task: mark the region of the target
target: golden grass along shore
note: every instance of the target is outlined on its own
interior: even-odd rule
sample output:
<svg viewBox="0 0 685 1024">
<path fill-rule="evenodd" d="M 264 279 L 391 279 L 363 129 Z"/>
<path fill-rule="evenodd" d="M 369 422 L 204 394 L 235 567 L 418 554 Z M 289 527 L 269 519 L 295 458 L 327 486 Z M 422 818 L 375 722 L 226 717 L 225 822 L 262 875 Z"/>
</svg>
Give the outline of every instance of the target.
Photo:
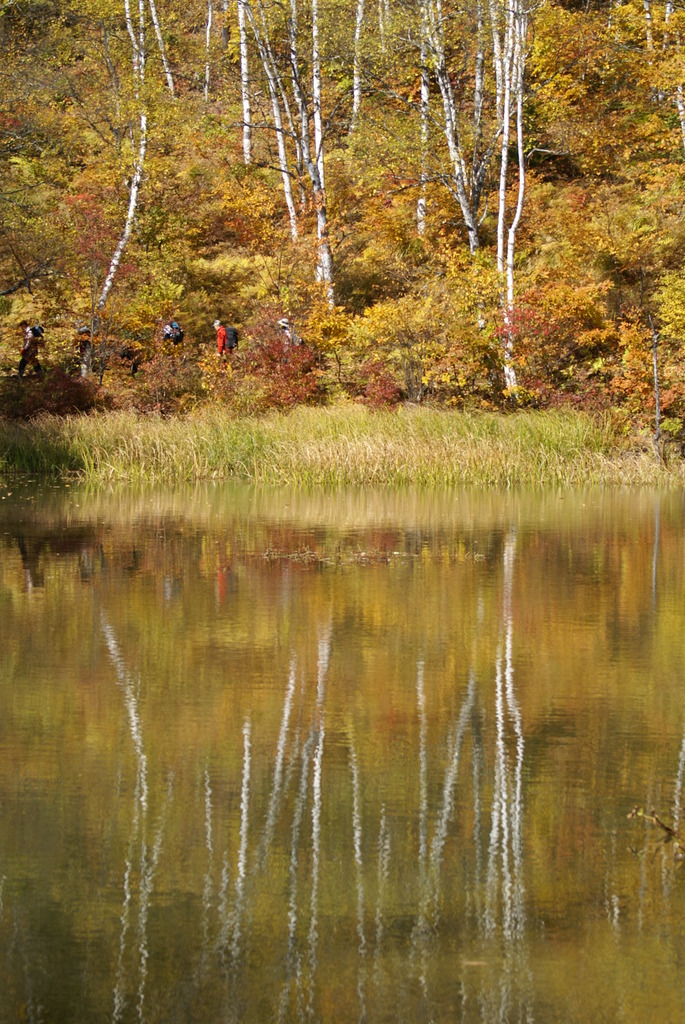
<svg viewBox="0 0 685 1024">
<path fill-rule="evenodd" d="M 44 417 L 28 423 L 0 423 L 0 472 L 55 477 L 75 475 L 90 482 L 136 481 L 153 483 L 236 478 L 273 484 L 331 485 L 352 484 L 482 485 L 607 484 L 682 486 L 685 481 L 685 465 L 680 458 L 663 463 L 648 444 L 632 447 L 618 442 L 609 420 L 570 412 L 465 413 L 406 407 L 390 412 L 370 412 L 355 405 L 322 409 L 299 408 L 290 413 L 243 419 L 231 418 L 219 409 L 206 410 L 185 418 L 166 419 L 121 412 L 79 417 Z"/>
</svg>

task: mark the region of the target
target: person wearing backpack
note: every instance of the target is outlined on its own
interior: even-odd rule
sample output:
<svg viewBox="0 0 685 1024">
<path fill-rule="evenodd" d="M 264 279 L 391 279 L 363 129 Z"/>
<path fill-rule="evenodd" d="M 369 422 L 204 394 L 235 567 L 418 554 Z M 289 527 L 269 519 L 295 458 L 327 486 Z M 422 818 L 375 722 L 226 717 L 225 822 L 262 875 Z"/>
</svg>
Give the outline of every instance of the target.
<svg viewBox="0 0 685 1024">
<path fill-rule="evenodd" d="M 218 318 L 212 323 L 216 331 L 217 349 L 218 355 L 221 356 L 227 353 L 230 355 L 238 346 L 238 333 L 235 327 L 225 327 Z"/>
<path fill-rule="evenodd" d="M 22 378 L 26 369 L 27 365 L 31 364 L 34 368 L 34 372 L 38 375 L 42 375 L 42 368 L 38 359 L 38 349 L 44 345 L 44 329 L 41 325 L 30 326 L 27 320 L 22 320 L 19 325 L 23 335 L 23 342 L 18 370 L 19 377 Z"/>
<path fill-rule="evenodd" d="M 169 341 L 176 345 L 182 344 L 184 337 L 184 332 L 183 330 L 177 321 L 173 320 L 165 325 L 162 332 L 162 337 L 164 341 Z"/>
</svg>

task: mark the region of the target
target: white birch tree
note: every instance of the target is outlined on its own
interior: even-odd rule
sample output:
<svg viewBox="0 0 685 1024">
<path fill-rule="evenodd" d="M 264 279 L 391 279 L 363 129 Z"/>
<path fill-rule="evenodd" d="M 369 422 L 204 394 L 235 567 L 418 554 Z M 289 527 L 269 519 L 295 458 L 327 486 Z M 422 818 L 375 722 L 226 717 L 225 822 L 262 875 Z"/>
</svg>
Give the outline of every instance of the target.
<svg viewBox="0 0 685 1024">
<path fill-rule="evenodd" d="M 271 46 L 269 28 L 265 10 L 261 0 L 256 0 L 257 16 L 249 0 L 242 0 L 245 16 L 253 32 L 270 97 L 284 197 L 289 217 L 291 237 L 294 242 L 298 239 L 297 215 L 293 198 L 291 175 L 288 159 L 281 98 L 284 94 L 284 89 L 273 50 Z"/>
<path fill-rule="evenodd" d="M 428 157 L 429 135 L 430 101 L 430 74 L 428 64 L 428 47 L 429 43 L 428 28 L 428 16 L 425 0 L 421 0 L 420 9 L 420 73 L 421 77 L 420 110 L 421 153 L 420 188 L 417 204 L 417 232 L 420 238 L 425 234 L 427 206 L 426 199 L 426 186 L 428 178 Z"/>
<path fill-rule="evenodd" d="M 473 91 L 468 98 L 458 80 L 467 80 L 467 75 L 455 76 L 450 59 L 455 41 L 450 33 L 451 23 L 444 10 L 442 0 L 426 0 L 426 39 L 429 59 L 442 102 L 443 114 L 442 129 L 449 156 L 450 172 L 439 175 L 458 204 L 467 234 L 470 252 L 474 253 L 480 246 L 479 227 L 480 206 L 487 175 L 502 128 L 500 109 L 498 104 L 495 118 L 490 124 L 488 137 L 485 141 L 484 110 L 484 95 L 486 60 L 486 26 L 482 0 L 475 0 L 475 7 L 468 12 L 471 25 L 471 40 L 463 39 L 465 51 L 470 41 Z M 493 62 L 497 79 L 500 60 L 497 52 L 498 36 L 493 28 Z M 465 139 L 470 139 L 470 157 Z"/>
<path fill-rule="evenodd" d="M 522 214 L 525 195 L 525 158 L 523 128 L 523 108 L 528 25 L 530 12 L 525 0 L 512 0 L 504 11 L 504 32 L 499 44 L 502 120 L 497 238 L 497 259 L 504 327 L 504 345 L 503 360 L 505 387 L 514 397 L 518 384 L 514 363 L 515 274 L 515 252 L 516 236 Z M 508 160 L 512 117 L 516 135 L 518 187 L 516 202 L 510 222 L 507 227 Z"/>
<path fill-rule="evenodd" d="M 355 23 L 353 59 L 353 100 L 350 127 L 350 134 L 355 130 L 361 104 L 361 43 L 365 9 L 365 0 L 357 0 Z"/>
<path fill-rule="evenodd" d="M 175 97 L 175 89 L 173 77 L 167 54 L 160 22 L 156 7 L 155 0 L 149 0 L 149 8 L 161 58 L 166 82 L 172 97 Z"/>
<path fill-rule="evenodd" d="M 241 93 L 243 120 L 242 129 L 243 160 L 247 167 L 252 163 L 252 120 L 250 90 L 250 79 L 247 20 L 244 0 L 237 0 L 240 57 Z"/>
<path fill-rule="evenodd" d="M 204 86 L 204 101 L 207 102 L 209 98 L 210 74 L 210 52 L 211 36 L 213 16 L 213 11 L 212 0 L 208 0 L 205 33 L 205 63 Z"/>
<path fill-rule="evenodd" d="M 667 0 L 665 12 L 665 29 L 664 34 L 663 49 L 666 50 L 673 44 L 678 54 L 678 64 L 682 67 L 681 46 L 681 40 L 679 31 L 672 38 L 669 29 L 669 24 L 675 11 L 675 6 L 673 0 Z M 674 99 L 679 121 L 683 150 L 685 154 L 685 92 L 682 80 L 680 80 L 675 83 Z"/>
<path fill-rule="evenodd" d="M 326 201 L 322 83 L 318 0 L 311 0 L 309 28 L 311 45 L 311 58 L 308 62 L 301 54 L 301 20 L 296 0 L 291 0 L 287 30 L 286 51 L 279 56 L 272 45 L 267 12 L 261 0 L 244 0 L 246 16 L 254 35 L 270 97 L 285 197 L 290 216 L 292 238 L 296 240 L 298 232 L 294 205 L 292 199 L 291 173 L 285 140 L 289 137 L 295 150 L 296 166 L 303 168 L 310 182 L 317 226 L 317 279 L 323 283 L 329 303 L 334 304 L 333 260 L 330 247 Z M 280 70 L 281 61 L 289 65 L 289 78 L 284 77 Z"/>
<path fill-rule="evenodd" d="M 138 26 L 136 31 L 134 26 L 128 0 L 124 0 L 125 14 L 127 28 L 132 45 L 132 64 L 135 96 L 138 109 L 138 135 L 137 142 L 131 129 L 132 171 L 129 184 L 129 195 L 127 211 L 123 230 L 113 254 L 97 303 L 98 313 L 105 309 L 116 275 L 133 228 L 143 176 L 147 143 L 147 117 L 146 102 L 144 93 L 146 56 L 145 17 L 145 0 L 139 0 L 138 9 Z M 82 367 L 82 373 L 88 372 L 89 366 Z"/>
</svg>

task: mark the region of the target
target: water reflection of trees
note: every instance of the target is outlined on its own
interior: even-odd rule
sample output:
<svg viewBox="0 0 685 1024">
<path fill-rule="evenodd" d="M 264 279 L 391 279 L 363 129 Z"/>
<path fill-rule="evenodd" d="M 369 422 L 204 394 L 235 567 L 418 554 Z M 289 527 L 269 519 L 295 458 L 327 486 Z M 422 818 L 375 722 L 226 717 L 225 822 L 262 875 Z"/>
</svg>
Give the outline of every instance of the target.
<svg viewBox="0 0 685 1024">
<path fill-rule="evenodd" d="M 104 740 L 116 754 L 117 800 L 99 778 L 92 788 L 112 801 L 120 843 L 112 842 L 116 934 L 111 951 L 113 1020 L 155 1019 L 178 997 L 182 1007 L 205 1007 L 205 1019 L 257 1020 L 266 1007 L 279 1019 L 386 1019 L 393 1008 L 406 1019 L 514 1020 L 534 1016 L 529 956 L 536 889 L 550 882 L 530 875 L 532 848 L 536 869 L 553 877 L 567 845 L 602 843 L 594 822 L 608 811 L 583 800 L 583 821 L 571 820 L 562 803 L 541 802 L 542 786 L 527 786 L 547 756 L 569 750 L 572 714 L 583 737 L 570 769 L 578 771 L 595 758 L 603 779 L 614 778 L 617 767 L 595 757 L 613 726 L 609 717 L 593 717 L 590 687 L 557 696 L 566 734 L 551 733 L 540 707 L 552 692 L 543 649 L 536 658 L 531 592 L 542 590 L 559 630 L 554 654 L 565 673 L 575 642 L 565 637 L 565 596 L 545 583 L 563 562 L 555 537 L 525 534 L 518 526 L 489 536 L 486 558 L 463 571 L 456 544 L 421 555 L 422 537 L 411 532 L 412 566 L 380 570 L 356 589 L 358 575 L 335 591 L 329 570 L 232 558 L 236 589 L 209 633 L 205 622 L 216 609 L 212 573 L 230 557 L 202 536 L 181 537 L 169 528 L 152 549 L 142 544 L 137 570 L 126 577 L 131 548 L 104 538 L 105 563 L 94 538 L 92 592 L 109 610 L 96 629 L 122 734 L 108 724 Z M 672 554 L 674 534 L 665 516 L 660 531 L 625 553 L 622 538 L 596 536 L 572 553 L 574 576 L 584 590 L 597 635 L 616 628 L 619 600 L 631 625 L 655 608 L 656 552 L 659 545 L 659 614 L 673 605 Z M 612 934 L 624 935 L 625 877 L 615 877 L 622 840 L 614 831 L 606 869 L 606 896 Z M 644 883 L 637 902 L 641 927 L 648 928 L 655 887 L 671 903 L 673 872 L 657 875 L 643 858 Z M 198 726 L 185 716 L 184 689 L 203 688 L 211 714 Z M 674 786 L 659 805 L 680 815 L 685 764 L 684 740 Z M 167 653 L 161 640 L 178 610 L 188 648 Z M 364 660 L 353 638 L 377 625 L 382 640 Z M 250 641 L 250 656 L 269 683 L 241 683 Z M 38 553 L 49 597 L 55 564 L 46 545 Z M 181 580 L 171 605 L 155 582 L 162 577 Z M 431 558 L 436 572 L 426 584 L 418 558 Z M 631 681 L 618 695 L 628 709 L 636 705 Z M 80 585 L 76 549 L 70 555 L 76 591 L 91 592 Z M 211 677 L 199 645 L 220 665 Z M 153 662 L 159 656 L 165 671 L 152 683 Z M 403 539 L 389 529 L 383 545 L 400 545 Z M 267 623 L 253 615 L 264 604 L 271 610 Z M 443 613 L 441 602 L 447 592 L 456 605 Z M 443 580 L 458 575 L 459 586 L 448 591 Z M 400 631 L 394 656 L 390 636 Z M 15 574 L 21 568 L 14 539 Z M 85 661 L 97 660 L 85 643 Z"/>
<path fill-rule="evenodd" d="M 515 619 L 513 593 L 516 534 L 511 530 L 503 544 L 501 604 L 496 660 L 489 670 L 476 666 L 475 646 L 461 701 L 437 746 L 444 751 L 442 768 L 435 764 L 435 735 L 430 745 L 425 657 L 418 657 L 415 675 L 418 802 L 403 821 L 395 819 L 382 798 L 374 799 L 374 768 L 360 761 L 354 718 L 349 714 L 334 726 L 334 744 L 347 750 L 345 771 L 336 752 L 327 757 L 327 684 L 336 637 L 330 623 L 320 628 L 315 680 L 298 654 L 292 658 L 284 689 L 276 744 L 268 766 L 256 727 L 249 717 L 243 720 L 237 846 L 232 860 L 225 830 L 217 825 L 218 808 L 212 769 L 207 763 L 198 781 L 204 808 L 205 867 L 201 897 L 201 951 L 194 982 L 199 992 L 222 977 L 221 1013 L 225 1019 L 239 1019 L 256 995 L 249 990 L 250 961 L 258 935 L 263 936 L 263 900 L 270 902 L 270 957 L 279 963 L 280 987 L 272 993 L 275 1017 L 283 1021 L 319 1019 L 329 980 L 320 972 L 330 970 L 331 956 L 338 943 L 330 934 L 330 906 L 322 931 L 321 902 L 330 898 L 330 875 L 340 872 L 350 880 L 351 891 L 341 894 L 354 922 L 342 955 L 357 1005 L 348 1010 L 357 1019 L 375 1018 L 397 1003 L 405 1013 L 432 1013 L 444 990 L 459 979 L 463 998 L 480 1020 L 507 1020 L 525 1012 L 531 997 L 527 964 L 523 831 L 523 773 L 525 741 L 514 676 Z M 136 1003 L 139 1019 L 144 1020 L 148 953 L 147 922 L 153 883 L 162 844 L 166 811 L 161 809 L 150 850 L 147 841 L 148 763 L 143 741 L 136 680 L 127 669 L 112 628 L 103 615 L 102 631 L 124 700 L 136 769 L 133 811 L 124 873 L 120 944 L 114 993 L 114 1021 L 122 1020 L 127 998 L 131 999 L 131 969 L 138 975 Z M 452 981 L 433 961 L 443 955 L 441 933 L 462 932 L 463 951 L 451 967 Z M 498 985 L 474 982 L 461 962 L 500 963 Z M 134 891 L 138 891 L 138 962 L 132 964 L 131 932 Z M 330 839 L 323 845 L 322 830 L 332 826 L 340 835 L 339 855 L 330 857 Z M 495 735 L 490 755 L 484 744 L 483 719 L 494 717 Z M 254 756 L 261 756 L 260 779 L 271 778 L 267 790 L 255 791 Z M 396 856 L 404 873 L 413 865 L 413 897 L 402 895 L 409 878 L 397 876 Z M 455 848 L 461 845 L 460 898 L 454 892 Z M 410 915 L 397 916 L 397 904 L 403 901 Z M 471 772 L 463 772 L 463 761 L 470 754 Z M 325 785 L 328 765 L 335 788 Z M 490 799 L 489 827 L 483 810 Z M 397 955 L 406 965 L 398 976 Z M 137 865 L 138 887 L 132 884 Z"/>
</svg>

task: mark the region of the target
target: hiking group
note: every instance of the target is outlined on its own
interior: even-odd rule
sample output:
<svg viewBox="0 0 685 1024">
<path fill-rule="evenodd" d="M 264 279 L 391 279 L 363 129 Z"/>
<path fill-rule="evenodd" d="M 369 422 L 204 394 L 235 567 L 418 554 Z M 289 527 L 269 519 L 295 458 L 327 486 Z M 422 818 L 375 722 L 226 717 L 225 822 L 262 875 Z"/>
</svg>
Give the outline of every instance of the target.
<svg viewBox="0 0 685 1024">
<path fill-rule="evenodd" d="M 42 368 L 38 357 L 39 349 L 45 345 L 44 330 L 40 325 L 31 326 L 27 320 L 22 320 L 18 326 L 22 333 L 22 346 L 18 372 L 20 379 L 24 376 L 27 366 L 32 365 L 36 375 L 42 375 Z M 233 326 L 226 326 L 217 317 L 212 325 L 216 332 L 217 355 L 220 357 L 231 356 L 238 347 L 238 330 Z M 90 327 L 79 327 L 77 331 L 77 340 L 82 368 L 88 354 L 93 352 L 93 335 Z M 161 334 L 162 340 L 177 346 L 183 342 L 185 334 L 177 320 L 171 320 L 164 325 Z M 276 322 L 282 333 L 283 340 L 286 345 L 297 344 L 292 326 L 285 317 Z"/>
</svg>

